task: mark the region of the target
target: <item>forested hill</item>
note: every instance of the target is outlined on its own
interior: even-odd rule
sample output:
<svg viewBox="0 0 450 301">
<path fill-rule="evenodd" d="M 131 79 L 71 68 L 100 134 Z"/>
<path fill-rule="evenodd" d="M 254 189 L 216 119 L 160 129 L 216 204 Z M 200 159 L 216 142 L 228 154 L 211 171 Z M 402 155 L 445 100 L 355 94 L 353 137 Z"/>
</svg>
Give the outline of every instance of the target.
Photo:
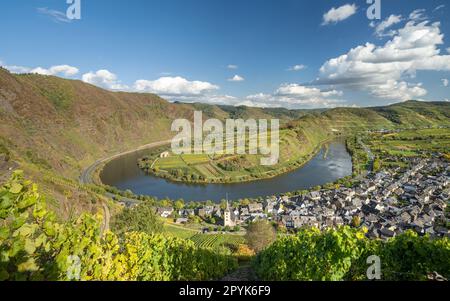
<svg viewBox="0 0 450 301">
<path fill-rule="evenodd" d="M 56 172 L 69 178 L 76 179 L 82 169 L 99 158 L 156 141 L 166 140 L 173 136 L 170 130 L 172 121 L 177 118 L 186 118 L 192 120 L 194 110 L 202 110 L 206 118 L 268 118 L 280 118 L 284 124 L 301 127 L 305 133 L 306 143 L 315 143 L 331 132 L 338 130 L 346 131 L 350 129 L 408 127 L 446 125 L 450 124 L 450 103 L 429 103 L 412 101 L 387 107 L 369 108 L 342 108 L 327 110 L 303 110 L 269 109 L 193 104 L 171 103 L 153 94 L 112 92 L 75 80 L 69 80 L 56 77 L 32 74 L 16 75 L 0 68 L 0 152 L 7 153 L 17 160 Z"/>
</svg>

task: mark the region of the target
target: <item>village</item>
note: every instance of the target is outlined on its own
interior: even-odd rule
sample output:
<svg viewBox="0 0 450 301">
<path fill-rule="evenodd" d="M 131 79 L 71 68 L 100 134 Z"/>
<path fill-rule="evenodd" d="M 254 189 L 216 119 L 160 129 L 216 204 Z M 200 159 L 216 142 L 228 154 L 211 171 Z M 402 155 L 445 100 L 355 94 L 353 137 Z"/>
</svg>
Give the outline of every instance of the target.
<svg viewBox="0 0 450 301">
<path fill-rule="evenodd" d="M 205 220 L 213 218 L 217 221 L 215 229 L 205 228 L 203 232 L 218 231 L 225 231 L 243 227 L 256 220 L 267 220 L 273 222 L 278 228 L 286 231 L 293 232 L 303 227 L 315 227 L 321 229 L 333 228 L 345 225 L 356 227 L 364 227 L 368 230 L 367 236 L 371 238 L 388 239 L 410 229 L 415 231 L 422 235 L 428 234 L 432 236 L 450 236 L 446 211 L 449 200 L 450 167 L 449 163 L 437 157 L 429 159 L 409 158 L 409 164 L 410 168 L 406 170 L 399 168 L 391 169 L 369 174 L 351 188 L 342 187 L 309 192 L 308 194 L 292 197 L 282 196 L 269 198 L 262 202 L 256 202 L 233 209 L 227 201 L 227 209 L 222 209 L 220 205 L 210 206 L 205 206 L 195 209 L 183 209 L 175 213 L 173 208 L 157 208 L 158 215 L 166 218 L 176 215 L 176 223 L 181 224 L 188 223 L 191 217 L 195 216 Z"/>
</svg>

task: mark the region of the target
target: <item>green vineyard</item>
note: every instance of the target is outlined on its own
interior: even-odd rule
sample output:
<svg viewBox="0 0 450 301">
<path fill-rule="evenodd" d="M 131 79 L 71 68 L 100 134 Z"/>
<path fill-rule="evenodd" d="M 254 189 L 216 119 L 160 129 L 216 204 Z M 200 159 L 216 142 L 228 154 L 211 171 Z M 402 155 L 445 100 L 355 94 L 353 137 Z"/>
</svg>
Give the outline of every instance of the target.
<svg viewBox="0 0 450 301">
<path fill-rule="evenodd" d="M 82 214 L 78 219 L 60 224 L 53 211 L 47 210 L 46 199 L 39 193 L 37 185 L 23 178 L 23 172 L 16 171 L 9 182 L 0 187 L 0 268 L 0 281 L 9 280 L 23 281 L 28 280 L 44 281 L 67 280 L 92 281 L 167 281 L 208 280 L 220 278 L 237 268 L 238 263 L 236 258 L 218 250 L 197 248 L 192 241 L 176 237 L 140 232 L 125 232 L 122 240 L 113 232 L 102 230 L 100 226 L 101 215 Z M 76 274 L 71 272 L 76 267 Z M 78 262 L 76 266 L 74 260 Z"/>
<path fill-rule="evenodd" d="M 205 234 L 197 234 L 190 238 L 191 242 L 192 240 L 197 247 L 202 248 L 210 248 L 227 247 L 231 248 L 239 246 L 241 244 L 245 244 L 245 237 L 237 235 L 217 234 L 213 235 Z"/>
</svg>

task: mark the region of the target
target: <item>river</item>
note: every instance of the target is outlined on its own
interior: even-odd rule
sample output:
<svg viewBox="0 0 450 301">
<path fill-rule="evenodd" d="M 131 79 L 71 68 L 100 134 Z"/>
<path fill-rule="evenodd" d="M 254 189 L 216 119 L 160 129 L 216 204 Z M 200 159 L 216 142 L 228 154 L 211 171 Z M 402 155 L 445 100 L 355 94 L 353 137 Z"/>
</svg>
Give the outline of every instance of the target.
<svg viewBox="0 0 450 301">
<path fill-rule="evenodd" d="M 324 146 L 317 155 L 302 167 L 294 171 L 270 179 L 233 184 L 208 184 L 204 185 L 176 183 L 156 177 L 147 175 L 137 167 L 137 160 L 145 155 L 149 150 L 143 150 L 120 157 L 106 164 L 100 175 L 102 182 L 107 185 L 114 186 L 122 190 L 129 190 L 138 195 L 148 195 L 163 198 L 178 199 L 182 198 L 186 201 L 200 201 L 211 200 L 217 202 L 225 198 L 227 193 L 231 200 L 264 196 L 276 195 L 291 191 L 306 189 L 315 186 L 333 182 L 340 178 L 351 175 L 352 171 L 351 157 L 346 149 L 344 141 L 336 140 L 328 144 L 328 150 Z"/>
</svg>

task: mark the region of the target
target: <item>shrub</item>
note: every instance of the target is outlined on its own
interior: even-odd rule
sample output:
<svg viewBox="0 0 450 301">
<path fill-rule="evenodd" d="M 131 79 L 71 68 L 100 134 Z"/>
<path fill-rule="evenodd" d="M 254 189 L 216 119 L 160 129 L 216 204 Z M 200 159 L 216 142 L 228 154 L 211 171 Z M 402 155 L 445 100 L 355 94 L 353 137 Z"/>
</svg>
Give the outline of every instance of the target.
<svg viewBox="0 0 450 301">
<path fill-rule="evenodd" d="M 149 234 L 158 233 L 162 232 L 163 228 L 163 222 L 159 218 L 155 212 L 155 209 L 146 203 L 140 203 L 137 207 L 133 208 L 125 208 L 118 214 L 114 216 L 112 224 L 112 228 L 114 232 L 120 235 L 127 232 L 143 232 Z"/>
<path fill-rule="evenodd" d="M 327 230 L 322 232 L 317 229 L 303 229 L 295 236 L 284 237 L 278 240 L 268 248 L 260 253 L 256 258 L 253 264 L 257 275 L 263 280 L 299 280 L 306 281 L 313 280 L 317 281 L 358 280 L 367 280 L 366 272 L 369 266 L 366 261 L 369 256 L 376 255 L 380 257 L 381 263 L 382 280 L 426 280 L 428 274 L 436 272 L 446 278 L 450 277 L 450 242 L 449 238 L 432 239 L 428 236 L 420 237 L 416 233 L 409 231 L 387 241 L 371 240 L 365 237 L 364 230 L 353 229 L 349 227 L 342 227 L 335 230 Z"/>
<path fill-rule="evenodd" d="M 275 241 L 276 237 L 276 232 L 274 227 L 270 223 L 266 221 L 261 220 L 250 224 L 247 231 L 246 238 L 249 245 L 255 252 L 259 252 L 263 250 L 273 242 Z"/>
<path fill-rule="evenodd" d="M 149 234 L 141 232 L 133 232 L 125 233 L 123 242 L 112 232 L 101 233 L 100 226 L 101 216 L 82 215 L 74 222 L 63 224 L 57 223 L 52 212 L 47 211 L 45 200 L 38 192 L 36 185 L 24 180 L 21 172 L 15 172 L 11 180 L 0 189 L 0 280 L 204 280 L 217 279 L 237 267 L 237 260 L 233 257 L 210 250 L 195 247 L 192 242 L 172 237 L 165 237 L 159 234 Z"/>
<path fill-rule="evenodd" d="M 258 256 L 255 262 L 255 269 L 259 277 L 265 280 L 296 280 L 307 281 L 314 280 L 318 281 L 337 280 L 341 280 L 350 270 L 353 261 L 357 260 L 363 252 L 361 242 L 365 239 L 364 234 L 359 230 L 350 229 L 349 227 L 344 227 L 337 230 L 329 230 L 322 233 L 317 229 L 306 229 L 300 230 L 296 236 L 290 236 L 282 238 L 278 240 Z"/>
<path fill-rule="evenodd" d="M 428 274 L 437 272 L 446 278 L 450 278 L 450 241 L 448 238 L 438 239 L 432 239 L 428 236 L 420 237 L 416 232 L 408 231 L 384 244 L 381 253 L 383 279 L 390 280 L 426 280 Z"/>
</svg>

